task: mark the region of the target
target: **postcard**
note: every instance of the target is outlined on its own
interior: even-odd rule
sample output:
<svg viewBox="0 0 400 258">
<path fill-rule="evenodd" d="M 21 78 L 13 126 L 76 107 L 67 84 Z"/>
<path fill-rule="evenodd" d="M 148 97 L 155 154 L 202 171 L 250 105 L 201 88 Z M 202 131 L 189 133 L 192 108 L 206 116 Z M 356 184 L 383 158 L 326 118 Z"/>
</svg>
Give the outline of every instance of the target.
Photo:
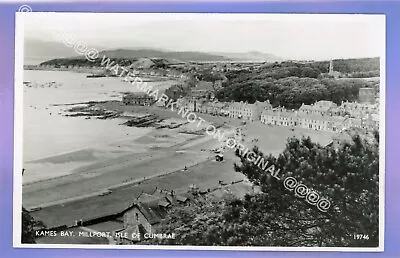
<svg viewBox="0 0 400 258">
<path fill-rule="evenodd" d="M 385 92 L 385 15 L 329 14 L 240 14 L 206 13 L 99 13 L 37 12 L 25 4 L 16 15 L 15 70 L 14 247 L 134 249 L 292 251 L 383 251 L 384 238 Z"/>
</svg>

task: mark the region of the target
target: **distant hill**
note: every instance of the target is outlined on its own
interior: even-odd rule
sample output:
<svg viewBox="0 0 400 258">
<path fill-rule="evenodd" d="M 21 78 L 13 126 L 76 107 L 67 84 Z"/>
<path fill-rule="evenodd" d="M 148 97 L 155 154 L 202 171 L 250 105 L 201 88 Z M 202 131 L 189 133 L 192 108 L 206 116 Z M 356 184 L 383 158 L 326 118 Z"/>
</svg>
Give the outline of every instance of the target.
<svg viewBox="0 0 400 258">
<path fill-rule="evenodd" d="M 24 42 L 24 64 L 38 64 L 41 62 L 57 58 L 67 58 L 77 56 L 77 54 L 73 48 L 66 45 L 60 42 L 46 41 L 39 40 L 33 39 L 26 39 Z M 103 48 L 95 48 L 98 49 L 105 49 Z"/>
<path fill-rule="evenodd" d="M 150 48 L 130 48 L 108 49 L 97 46 L 90 46 L 100 51 L 100 57 L 106 56 L 110 58 L 127 59 L 156 58 L 168 60 L 175 63 L 182 61 L 183 62 L 207 62 L 230 61 L 247 61 L 268 62 L 281 61 L 282 59 L 273 55 L 254 51 L 243 53 L 207 53 L 195 51 L 173 51 Z M 86 58 L 83 56 L 78 56 L 72 47 L 67 46 L 61 42 L 46 41 L 31 39 L 25 39 L 24 52 L 25 60 L 29 59 L 34 60 L 47 61 L 45 60 L 64 58 Z"/>
<path fill-rule="evenodd" d="M 140 59 L 132 64 L 132 68 L 137 69 L 137 68 L 148 69 L 151 67 L 153 67 L 155 64 L 155 62 L 150 59 L 144 58 L 140 58 Z"/>
<path fill-rule="evenodd" d="M 148 49 L 143 49 L 123 49 L 107 50 L 100 52 L 100 58 L 104 55 L 110 58 L 121 58 L 132 59 L 151 58 L 155 58 L 171 60 L 175 59 L 176 60 L 180 60 L 186 62 L 195 61 L 193 62 L 212 61 L 229 61 L 234 60 L 220 55 L 216 55 L 199 52 L 190 51 L 184 52 L 177 52 L 160 50 Z"/>
<path fill-rule="evenodd" d="M 283 61 L 284 59 L 271 54 L 268 54 L 256 51 L 249 51 L 251 52 L 239 53 L 213 53 L 215 54 L 230 58 L 235 60 L 242 61 L 240 60 L 245 61 L 264 62 L 274 62 Z"/>
<path fill-rule="evenodd" d="M 187 51 L 181 52 L 161 50 L 147 49 L 118 49 L 114 50 L 110 50 L 102 51 L 99 56 L 105 55 L 110 58 L 157 58 L 169 60 L 180 60 L 186 62 L 191 62 L 189 61 L 198 62 L 225 61 L 244 61 L 267 62 L 271 62 L 280 61 L 283 59 L 272 55 L 254 51 L 253 52 L 239 53 L 207 53 L 192 51 Z"/>
</svg>

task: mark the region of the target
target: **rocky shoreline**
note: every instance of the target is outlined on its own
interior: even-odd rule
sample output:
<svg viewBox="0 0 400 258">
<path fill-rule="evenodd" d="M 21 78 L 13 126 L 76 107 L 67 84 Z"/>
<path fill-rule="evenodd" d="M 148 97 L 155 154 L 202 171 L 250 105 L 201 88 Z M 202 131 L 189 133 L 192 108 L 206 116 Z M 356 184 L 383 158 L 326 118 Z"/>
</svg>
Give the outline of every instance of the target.
<svg viewBox="0 0 400 258">
<path fill-rule="evenodd" d="M 107 103 L 107 101 L 95 102 L 97 101 L 89 101 L 91 102 L 68 104 L 63 105 L 74 106 L 64 111 L 66 112 L 65 117 L 85 117 L 85 119 L 109 119 L 122 118 L 128 121 L 121 123 L 121 125 L 132 127 L 152 127 L 158 129 L 176 129 L 188 123 L 186 122 L 180 122 L 165 121 L 169 119 L 162 118 L 157 115 L 152 113 L 144 114 L 131 114 L 127 115 L 124 111 L 111 110 L 106 108 L 101 104 Z M 200 134 L 197 131 L 196 134 Z"/>
</svg>

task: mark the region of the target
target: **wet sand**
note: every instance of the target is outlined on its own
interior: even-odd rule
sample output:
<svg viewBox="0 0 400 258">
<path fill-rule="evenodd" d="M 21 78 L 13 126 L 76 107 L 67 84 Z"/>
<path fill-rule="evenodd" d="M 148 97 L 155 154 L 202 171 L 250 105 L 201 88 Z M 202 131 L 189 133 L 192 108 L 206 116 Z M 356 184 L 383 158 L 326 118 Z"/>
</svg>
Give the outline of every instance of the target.
<svg viewBox="0 0 400 258">
<path fill-rule="evenodd" d="M 78 172 L 65 176 L 39 182 L 32 183 L 23 187 L 23 203 L 27 206 L 40 206 L 52 202 L 69 199 L 75 197 L 92 193 L 101 192 L 107 189 L 118 187 L 125 183 L 127 184 L 137 182 L 141 180 L 153 178 L 156 176 L 164 175 L 184 168 L 198 164 L 213 157 L 211 152 L 180 148 L 179 144 L 174 147 L 166 148 L 145 153 L 133 154 L 114 159 L 110 159 L 101 163 L 93 164 L 85 168 L 80 167 Z M 209 146 L 214 146 L 217 142 L 212 139 L 207 139 Z M 203 140 L 198 143 L 205 143 Z"/>
<path fill-rule="evenodd" d="M 152 132 L 154 128 L 140 128 L 120 126 L 127 119 L 114 119 L 110 120 L 88 119 L 81 117 L 65 117 L 66 110 L 72 107 L 63 104 L 93 101 L 120 100 L 123 92 L 134 90 L 133 86 L 126 82 L 122 82 L 120 78 L 86 78 L 86 74 L 80 74 L 71 72 L 49 71 L 24 71 L 24 81 L 31 82 L 23 86 L 24 93 L 23 142 L 23 165 L 26 170 L 23 179 L 24 184 L 65 176 L 73 173 L 80 168 L 108 158 L 115 158 L 130 154 L 146 151 L 146 146 L 134 143 L 134 140 Z M 172 82 L 167 81 L 163 82 L 154 82 L 153 86 L 160 89 L 167 88 Z"/>
</svg>

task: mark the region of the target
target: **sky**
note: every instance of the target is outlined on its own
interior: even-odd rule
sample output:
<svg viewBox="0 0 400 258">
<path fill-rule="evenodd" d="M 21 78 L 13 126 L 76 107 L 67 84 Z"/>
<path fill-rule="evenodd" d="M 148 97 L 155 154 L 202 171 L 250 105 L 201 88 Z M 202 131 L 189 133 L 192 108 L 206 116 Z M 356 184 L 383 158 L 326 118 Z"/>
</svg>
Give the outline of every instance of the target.
<svg viewBox="0 0 400 258">
<path fill-rule="evenodd" d="M 57 41 L 54 31 L 61 31 L 90 46 L 99 46 L 110 49 L 121 48 L 153 48 L 174 51 L 227 52 L 240 53 L 240 52 L 257 51 L 270 54 L 289 59 L 327 60 L 325 59 L 372 57 L 384 55 L 385 39 L 385 17 L 381 15 L 373 15 L 285 14 L 176 14 L 166 13 L 153 14 L 121 13 L 21 13 L 24 26 L 25 39 L 36 39 L 46 41 Z"/>
</svg>

